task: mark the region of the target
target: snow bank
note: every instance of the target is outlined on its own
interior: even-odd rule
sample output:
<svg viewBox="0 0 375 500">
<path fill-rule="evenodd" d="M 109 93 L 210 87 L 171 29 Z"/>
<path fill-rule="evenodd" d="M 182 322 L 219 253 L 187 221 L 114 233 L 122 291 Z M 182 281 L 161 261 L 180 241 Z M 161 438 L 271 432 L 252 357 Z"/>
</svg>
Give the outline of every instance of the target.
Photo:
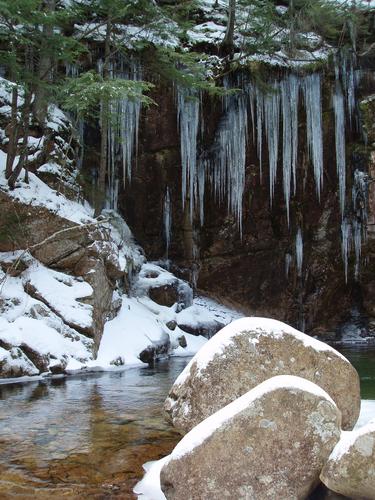
<svg viewBox="0 0 375 500">
<path fill-rule="evenodd" d="M 63 318 L 66 323 L 72 323 L 83 328 L 90 328 L 92 324 L 92 319 L 93 307 L 77 300 L 91 296 L 93 292 L 92 287 L 87 283 L 66 274 L 49 269 L 38 263 L 34 262 L 24 275 L 26 282 L 36 289 L 37 293 L 44 299 L 57 314 Z"/>
</svg>

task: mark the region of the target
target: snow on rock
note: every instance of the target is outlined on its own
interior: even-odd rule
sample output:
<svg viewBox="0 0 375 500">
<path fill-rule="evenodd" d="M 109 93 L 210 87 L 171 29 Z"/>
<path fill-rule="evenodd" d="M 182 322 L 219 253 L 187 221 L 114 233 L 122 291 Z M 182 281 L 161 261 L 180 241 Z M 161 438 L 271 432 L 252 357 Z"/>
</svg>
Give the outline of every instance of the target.
<svg viewBox="0 0 375 500">
<path fill-rule="evenodd" d="M 7 377 L 19 377 L 36 375 L 40 372 L 35 366 L 26 356 L 21 349 L 17 348 L 12 348 L 9 350 L 4 349 L 0 346 L 0 372 L 5 373 Z"/>
<path fill-rule="evenodd" d="M 316 486 L 321 469 L 340 436 L 341 415 L 334 402 L 323 389 L 304 379 L 292 376 L 278 376 L 269 379 L 204 420 L 190 431 L 177 445 L 163 465 L 160 474 L 161 487 L 166 497 L 171 500 L 183 498 L 187 484 L 190 498 L 305 498 Z M 230 460 L 228 454 L 230 448 Z"/>
<path fill-rule="evenodd" d="M 343 413 L 343 429 L 352 429 L 357 420 L 360 408 L 359 376 L 352 366 L 340 353 L 325 344 L 302 333 L 283 323 L 270 319 L 252 317 L 237 320 L 224 328 L 205 344 L 176 380 L 165 403 L 166 416 L 180 432 L 185 433 L 205 418 L 248 391 L 271 376 L 282 375 L 292 375 L 301 376 L 322 387 L 334 400 Z"/>
<path fill-rule="evenodd" d="M 331 490 L 350 498 L 375 498 L 375 420 L 374 420 L 361 427 L 350 432 L 342 432 L 340 440 L 333 450 L 321 473 L 321 481 Z"/>
<path fill-rule="evenodd" d="M 69 295 L 69 289 L 74 289 L 73 295 L 82 295 L 89 291 L 87 284 L 78 282 L 70 276 L 50 270 L 42 266 L 29 256 L 24 258 L 30 267 L 18 276 L 7 275 L 3 272 L 0 273 L 0 342 L 7 352 L 7 364 L 0 363 L 0 377 L 17 377 L 25 375 L 34 375 L 50 369 L 58 364 L 64 369 L 69 360 L 74 359 L 78 362 L 85 363 L 92 357 L 93 341 L 78 332 L 66 324 L 57 313 L 58 309 L 63 317 L 64 313 L 71 319 L 81 320 L 83 324 L 90 319 L 90 309 L 86 310 L 86 306 L 82 309 L 77 301 Z M 41 287 L 44 295 L 52 304 L 52 308 L 27 293 L 27 285 L 31 282 Z M 2 263 L 10 262 L 14 259 L 21 257 L 21 252 L 13 254 L 0 254 Z M 71 282 L 72 286 L 66 285 Z"/>
<path fill-rule="evenodd" d="M 156 303 L 170 307 L 176 304 L 177 309 L 181 310 L 192 305 L 193 299 L 193 292 L 189 284 L 173 275 L 173 274 L 154 263 L 145 263 L 142 267 L 132 286 L 132 294 L 139 297 L 148 296 Z"/>
<path fill-rule="evenodd" d="M 235 310 L 218 303 L 212 299 L 202 296 L 198 296 L 193 299 L 193 305 L 181 311 L 176 315 L 176 320 L 181 329 L 187 332 L 195 334 L 197 332 L 209 338 L 216 333 L 223 327 L 235 320 L 243 316 L 241 313 Z"/>
<path fill-rule="evenodd" d="M 197 337 L 182 332 L 178 327 L 173 331 L 168 328 L 166 323 L 173 320 L 175 313 L 167 308 L 156 304 L 149 300 L 141 300 L 136 298 L 124 296 L 122 300 L 122 307 L 117 317 L 106 323 L 101 343 L 99 349 L 97 359 L 94 363 L 100 366 L 107 366 L 117 364 L 134 365 L 143 364 L 139 357 L 140 353 L 149 346 L 167 344 L 171 347 L 167 354 L 182 355 L 188 356 L 196 353 L 207 340 L 202 337 Z M 187 344 L 184 349 L 179 345 L 178 339 L 184 335 Z"/>
<path fill-rule="evenodd" d="M 13 199 L 26 205 L 30 205 L 36 207 L 45 207 L 53 213 L 63 218 L 79 224 L 84 223 L 93 222 L 93 209 L 87 204 L 82 204 L 68 199 L 55 190 L 51 188 L 34 174 L 30 172 L 28 184 L 23 181 L 24 173 L 21 174 L 16 184 L 16 189 L 12 190 L 9 189 L 5 175 L 6 154 L 0 150 L 0 190 L 4 192 Z"/>
<path fill-rule="evenodd" d="M 38 263 L 33 263 L 25 273 L 26 287 L 31 287 L 40 300 L 45 303 L 68 324 L 74 325 L 79 328 L 86 329 L 90 329 L 92 325 L 92 313 L 93 307 L 78 300 L 92 296 L 93 291 L 92 287 L 87 283 L 72 276 L 46 268 Z"/>
</svg>

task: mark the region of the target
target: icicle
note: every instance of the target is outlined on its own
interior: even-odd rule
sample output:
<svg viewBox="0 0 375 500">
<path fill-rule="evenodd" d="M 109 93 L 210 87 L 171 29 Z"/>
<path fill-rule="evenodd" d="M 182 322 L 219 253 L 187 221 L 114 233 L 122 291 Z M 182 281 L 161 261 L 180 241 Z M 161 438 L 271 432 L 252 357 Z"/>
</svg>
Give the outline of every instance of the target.
<svg viewBox="0 0 375 500">
<path fill-rule="evenodd" d="M 296 257 L 297 273 L 300 278 L 302 276 L 303 256 L 303 241 L 301 228 L 298 228 L 296 236 L 296 243 L 295 241 L 296 249 Z"/>
<path fill-rule="evenodd" d="M 314 73 L 305 77 L 303 81 L 303 90 L 306 110 L 307 142 L 309 155 L 313 163 L 314 175 L 318 199 L 320 199 L 320 195 L 323 184 L 323 141 L 322 118 L 321 93 L 321 77 L 319 73 Z"/>
<path fill-rule="evenodd" d="M 360 218 L 365 225 L 367 221 L 367 209 L 368 187 L 368 175 L 364 172 L 357 169 L 354 172 L 354 177 L 352 191 L 352 201 L 354 213 Z"/>
<path fill-rule="evenodd" d="M 216 178 L 220 185 L 216 187 L 220 193 L 227 193 L 228 210 L 234 215 L 241 235 L 242 237 L 242 216 L 243 198 L 245 183 L 246 149 L 248 133 L 248 126 L 247 105 L 245 93 L 238 95 L 224 97 L 225 114 L 225 118 L 222 122 L 219 131 L 219 142 L 218 159 L 219 177 Z"/>
<path fill-rule="evenodd" d="M 256 106 L 257 124 L 257 152 L 259 161 L 260 181 L 262 183 L 262 136 L 263 132 L 264 110 L 264 95 L 260 89 L 256 86 L 255 93 Z"/>
<path fill-rule="evenodd" d="M 108 173 L 107 193 L 106 207 L 117 211 L 118 189 L 118 180 L 116 174 L 116 130 L 110 120 L 108 125 L 107 142 L 107 153 L 108 159 L 107 158 Z M 110 108 L 110 114 L 115 114 L 116 104 L 117 103 L 113 102 L 109 104 Z"/>
<path fill-rule="evenodd" d="M 279 136 L 280 106 L 280 95 L 276 81 L 272 86 L 272 91 L 264 96 L 264 101 L 265 129 L 268 146 L 269 160 L 269 179 L 270 201 L 271 207 L 273 202 L 274 190 L 276 180 L 278 156 Z"/>
<path fill-rule="evenodd" d="M 198 191 L 199 205 L 200 223 L 202 227 L 204 223 L 204 212 L 205 192 L 206 170 L 206 165 L 207 165 L 205 161 L 199 161 L 198 166 Z"/>
<path fill-rule="evenodd" d="M 353 237 L 354 241 L 355 259 L 355 278 L 357 281 L 359 277 L 360 265 L 361 256 L 362 242 L 362 226 L 361 222 L 356 219 L 353 222 Z"/>
<path fill-rule="evenodd" d="M 292 260 L 292 255 L 290 253 L 286 253 L 285 256 L 285 271 L 286 279 L 288 279 L 289 275 L 290 268 Z"/>
<path fill-rule="evenodd" d="M 295 195 L 296 191 L 296 173 L 297 165 L 298 143 L 298 111 L 299 105 L 300 79 L 294 75 L 290 75 L 289 80 L 290 97 L 291 115 L 291 124 L 292 146 L 291 148 L 292 152 L 291 156 L 292 164 L 293 186 L 293 191 Z"/>
<path fill-rule="evenodd" d="M 255 143 L 255 130 L 256 126 L 255 117 L 255 95 L 254 87 L 252 84 L 248 84 L 246 88 L 250 107 L 250 111 L 252 128 L 252 141 L 254 145 Z"/>
<path fill-rule="evenodd" d="M 172 228 L 172 223 L 171 204 L 169 188 L 167 188 L 166 193 L 164 198 L 163 217 L 163 223 L 164 235 L 166 247 L 166 256 L 168 260 L 168 254 L 171 240 Z"/>
<path fill-rule="evenodd" d="M 350 245 L 351 229 L 351 225 L 349 221 L 345 218 L 342 221 L 341 225 L 342 239 L 342 256 L 344 264 L 345 276 L 345 281 L 347 284 L 348 278 L 348 262 Z"/>
<path fill-rule="evenodd" d="M 341 217 L 343 218 L 344 214 L 345 204 L 346 178 L 346 172 L 345 129 L 344 97 L 342 91 L 341 86 L 339 81 L 336 82 L 333 98 L 333 103 L 335 119 L 335 133 L 336 155 L 336 160 L 337 172 L 339 183 L 339 194 Z"/>
<path fill-rule="evenodd" d="M 367 219 L 368 215 L 367 211 L 368 199 L 368 175 L 364 172 L 357 169 L 354 172 L 352 192 L 352 202 L 354 215 L 353 226 L 355 257 L 355 279 L 359 279 L 362 248 L 362 242 L 367 240 Z"/>
<path fill-rule="evenodd" d="M 194 90 L 178 86 L 177 89 L 177 96 L 178 120 L 180 135 L 181 160 L 182 164 L 182 203 L 184 208 L 187 201 L 189 201 L 189 210 L 190 220 L 193 221 L 194 201 L 194 196 L 196 180 L 197 150 L 197 141 L 199 122 L 199 96 Z"/>
<path fill-rule="evenodd" d="M 126 179 L 131 183 L 133 159 L 138 147 L 138 142 L 139 122 L 141 107 L 141 102 L 140 98 L 130 99 L 125 98 L 118 101 L 118 112 L 120 117 L 119 122 L 119 137 L 123 168 L 123 181 L 124 187 Z M 142 78 L 141 68 L 137 62 L 131 60 L 129 68 L 125 66 L 123 61 L 120 62 L 120 68 L 116 75 L 119 78 L 136 81 L 140 81 Z"/>
<path fill-rule="evenodd" d="M 291 178 L 292 158 L 292 139 L 291 116 L 291 105 L 290 84 L 289 79 L 285 79 L 280 83 L 281 91 L 282 114 L 283 120 L 283 183 L 284 197 L 286 205 L 288 228 L 290 221 L 290 209 Z"/>
</svg>

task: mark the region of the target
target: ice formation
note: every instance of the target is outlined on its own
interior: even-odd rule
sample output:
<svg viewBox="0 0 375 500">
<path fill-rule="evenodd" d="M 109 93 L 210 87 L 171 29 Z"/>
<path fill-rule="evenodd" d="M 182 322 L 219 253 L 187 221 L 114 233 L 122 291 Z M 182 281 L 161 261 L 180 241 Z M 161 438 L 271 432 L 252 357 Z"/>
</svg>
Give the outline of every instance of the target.
<svg viewBox="0 0 375 500">
<path fill-rule="evenodd" d="M 164 235 L 166 247 L 166 256 L 168 259 L 168 254 L 170 245 L 172 229 L 172 221 L 171 204 L 169 188 L 167 188 L 164 200 L 163 215 L 163 223 Z"/>
<path fill-rule="evenodd" d="M 296 248 L 296 258 L 297 272 L 299 277 L 303 276 L 302 275 L 303 257 L 303 240 L 301 228 L 298 228 L 296 236 L 296 244 L 295 242 Z"/>
<path fill-rule="evenodd" d="M 346 162 L 345 139 L 345 116 L 344 97 L 340 82 L 336 81 L 335 89 L 333 95 L 333 104 L 335 119 L 335 134 L 336 156 L 337 173 L 339 184 L 339 195 L 341 216 L 343 217 L 345 208 L 346 175 Z"/>
<path fill-rule="evenodd" d="M 180 135 L 180 143 L 182 170 L 182 200 L 183 208 L 188 202 L 190 219 L 192 222 L 193 218 L 197 170 L 197 139 L 199 127 L 199 96 L 196 91 L 183 86 L 177 86 L 177 112 Z"/>
</svg>

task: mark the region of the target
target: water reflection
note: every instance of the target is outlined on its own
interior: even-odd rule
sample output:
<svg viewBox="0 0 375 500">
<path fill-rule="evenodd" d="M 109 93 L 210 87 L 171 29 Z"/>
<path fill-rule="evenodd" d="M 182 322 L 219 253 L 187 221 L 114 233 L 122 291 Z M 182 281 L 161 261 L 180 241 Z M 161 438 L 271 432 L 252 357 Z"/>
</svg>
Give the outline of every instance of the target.
<svg viewBox="0 0 375 500">
<path fill-rule="evenodd" d="M 17 494 L 24 498 L 46 498 L 67 496 L 71 498 L 109 498 L 113 497 L 132 498 L 132 487 L 142 474 L 142 464 L 147 460 L 160 458 L 169 452 L 178 440 L 178 435 L 165 423 L 161 414 L 161 405 L 172 383 L 188 361 L 183 359 L 175 359 L 168 363 L 161 363 L 152 369 L 146 368 L 74 378 L 43 381 L 21 385 L 0 386 L 1 407 L 0 412 L 0 498 L 12 498 Z"/>
<path fill-rule="evenodd" d="M 133 499 L 132 488 L 142 475 L 142 464 L 147 461 L 161 458 L 171 451 L 180 438 L 163 419 L 161 407 L 169 388 L 188 360 L 184 359 L 174 359 L 169 362 L 159 363 L 153 368 L 143 368 L 126 371 L 47 380 L 24 384 L 0 385 L 0 499 L 12 499 L 17 495 L 24 499 L 41 499 L 60 498 L 79 499 L 86 498 L 101 499 L 120 498 Z M 361 377 L 362 398 L 375 399 L 375 349 L 364 349 L 357 346 L 339 348 L 358 370 Z"/>
</svg>

